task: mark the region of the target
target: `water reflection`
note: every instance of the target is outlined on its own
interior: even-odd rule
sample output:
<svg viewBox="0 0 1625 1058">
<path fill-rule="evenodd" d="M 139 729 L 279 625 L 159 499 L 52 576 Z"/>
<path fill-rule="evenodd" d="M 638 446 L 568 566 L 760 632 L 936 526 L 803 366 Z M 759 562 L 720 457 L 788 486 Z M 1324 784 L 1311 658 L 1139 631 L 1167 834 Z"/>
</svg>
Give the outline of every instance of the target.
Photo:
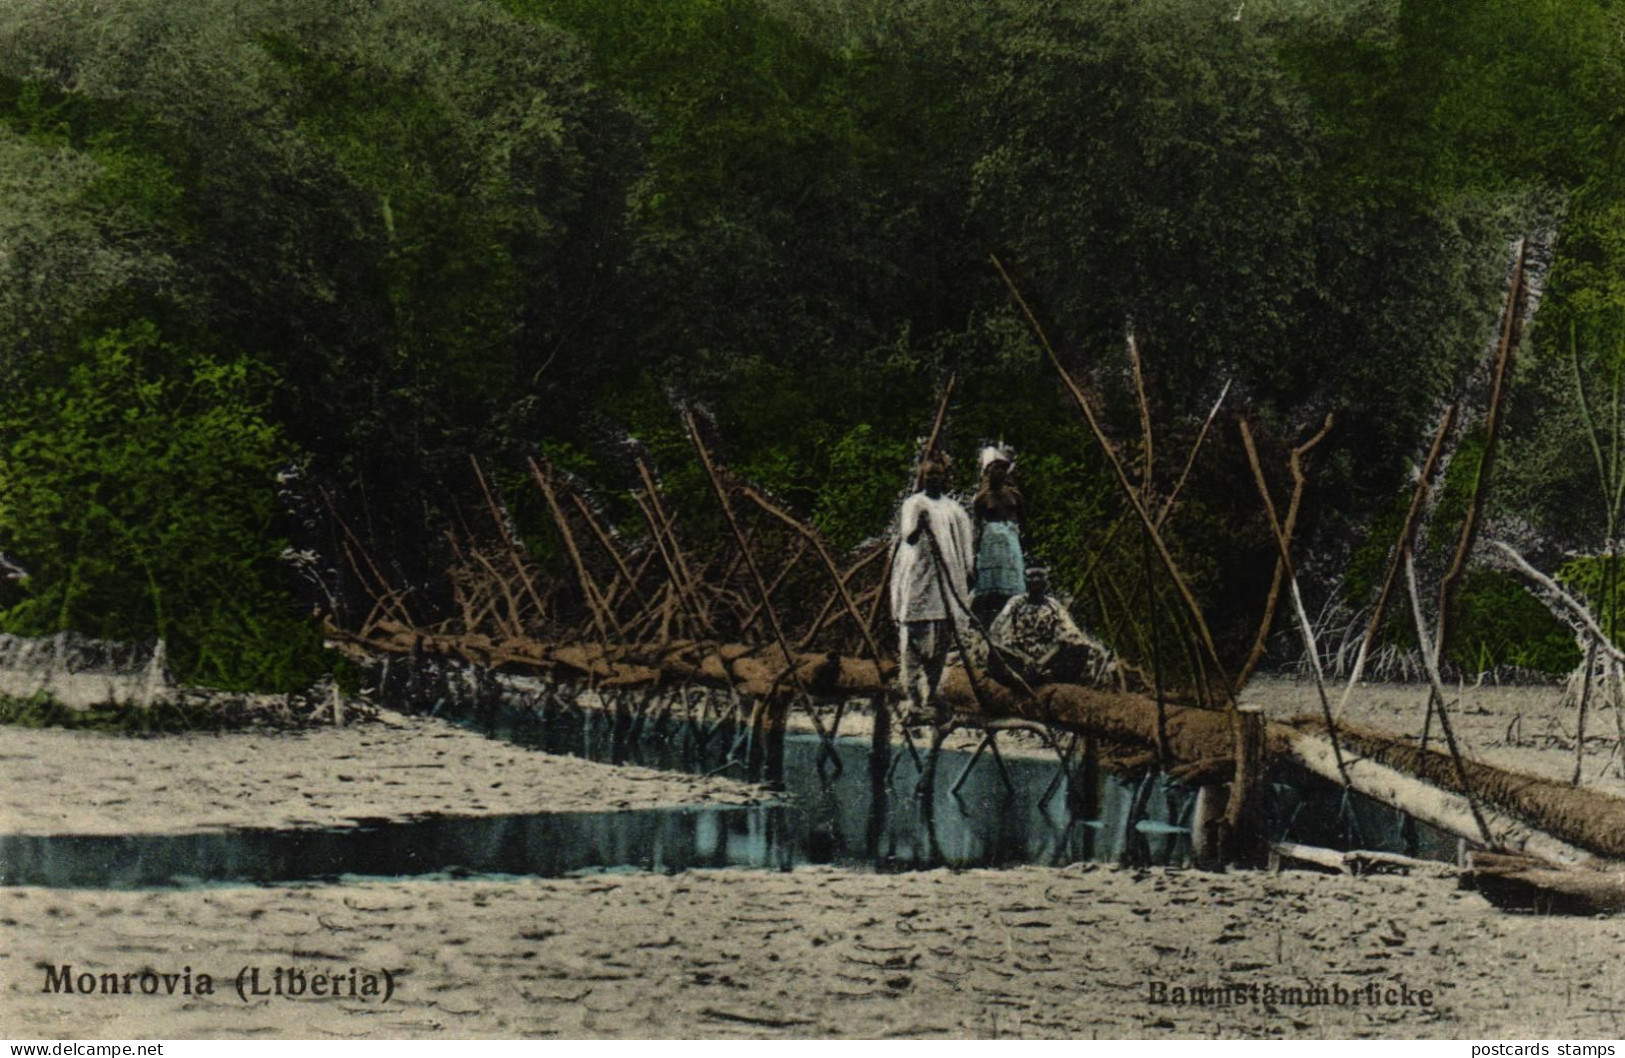
<svg viewBox="0 0 1625 1058">
<path fill-rule="evenodd" d="M 815 736 L 786 739 L 783 800 L 769 805 L 474 817 L 433 817 L 403 822 L 358 821 L 352 828 L 238 831 L 170 836 L 0 837 L 0 884 L 87 887 L 131 887 L 209 882 L 279 882 L 352 876 L 412 876 L 453 872 L 559 876 L 577 872 L 632 869 L 664 871 L 717 867 L 787 870 L 804 864 L 827 864 L 887 871 L 1097 862 L 1179 866 L 1190 862 L 1189 826 L 1196 791 L 1157 774 L 1135 779 L 1062 767 L 1058 758 L 1004 757 L 1005 773 L 986 755 L 966 774 L 970 753 L 943 753 L 934 796 L 928 804 L 915 796 L 919 764 L 903 749 L 888 768 L 870 769 L 868 740 L 837 740 L 838 767 Z M 489 711 L 472 721 L 490 734 L 544 750 L 695 772 L 723 770 L 742 746 L 732 730 L 666 732 L 663 738 L 636 738 L 602 713 L 569 711 L 550 716 L 518 710 Z M 1359 797 L 1346 802 L 1333 786 L 1304 779 L 1272 786 L 1270 836 L 1330 846 L 1386 849 L 1450 859 L 1455 841 Z"/>
</svg>

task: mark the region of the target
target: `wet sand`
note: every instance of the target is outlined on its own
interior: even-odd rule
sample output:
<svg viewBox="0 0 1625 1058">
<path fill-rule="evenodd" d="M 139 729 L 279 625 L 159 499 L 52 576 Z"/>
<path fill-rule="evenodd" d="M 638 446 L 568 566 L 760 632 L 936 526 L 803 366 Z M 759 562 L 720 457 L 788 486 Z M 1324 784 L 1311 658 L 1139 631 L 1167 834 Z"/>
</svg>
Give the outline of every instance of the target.
<svg viewBox="0 0 1625 1058">
<path fill-rule="evenodd" d="M 703 871 L 674 876 L 630 874 L 555 880 L 436 881 L 182 891 L 72 892 L 23 888 L 0 891 L 0 1006 L 9 1032 L 26 1037 L 1093 1037 L 1618 1037 L 1625 1001 L 1624 922 L 1501 914 L 1446 879 L 1030 868 L 888 876 L 823 869 L 776 873 Z M 137 972 L 212 974 L 214 996 L 46 994 L 46 965 L 82 973 Z M 338 975 L 391 972 L 393 997 L 237 995 L 233 980 L 244 966 L 260 968 L 260 991 L 272 991 L 276 966 Z M 1156 1003 L 1157 982 L 1187 991 L 1228 982 L 1259 989 L 1321 987 L 1346 1005 Z M 1396 1005 L 1368 1006 L 1368 984 Z"/>
<path fill-rule="evenodd" d="M 477 815 L 577 811 L 613 811 L 697 803 L 742 804 L 768 799 L 763 788 L 719 777 L 709 778 L 539 754 L 457 728 L 443 721 L 386 714 L 384 722 L 283 732 L 261 730 L 140 737 L 63 730 L 0 727 L 0 833 L 26 835 L 184 833 L 247 827 L 317 827 L 353 825 L 357 820 L 404 820 L 430 814 Z"/>
</svg>

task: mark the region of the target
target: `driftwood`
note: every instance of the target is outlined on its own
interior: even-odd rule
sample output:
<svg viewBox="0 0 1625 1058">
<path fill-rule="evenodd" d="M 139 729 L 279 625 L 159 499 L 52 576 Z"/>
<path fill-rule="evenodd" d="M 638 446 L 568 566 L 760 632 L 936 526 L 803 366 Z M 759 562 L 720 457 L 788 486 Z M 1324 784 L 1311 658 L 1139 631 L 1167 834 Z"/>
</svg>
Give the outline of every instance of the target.
<svg viewBox="0 0 1625 1058">
<path fill-rule="evenodd" d="M 1608 914 L 1625 911 L 1625 869 L 1593 870 L 1566 868 L 1528 857 L 1512 857 L 1481 852 L 1469 854 L 1469 870 L 1463 881 L 1498 907 L 1549 913 L 1586 914 Z"/>
<path fill-rule="evenodd" d="M 1356 875 L 1380 873 L 1408 873 L 1414 869 L 1435 873 L 1453 869 L 1442 863 L 1393 853 L 1368 850 L 1341 851 L 1302 844 L 1281 842 L 1272 844 L 1269 859 L 1270 868 L 1277 871 L 1289 865 L 1308 865 L 1332 872 Z"/>
</svg>

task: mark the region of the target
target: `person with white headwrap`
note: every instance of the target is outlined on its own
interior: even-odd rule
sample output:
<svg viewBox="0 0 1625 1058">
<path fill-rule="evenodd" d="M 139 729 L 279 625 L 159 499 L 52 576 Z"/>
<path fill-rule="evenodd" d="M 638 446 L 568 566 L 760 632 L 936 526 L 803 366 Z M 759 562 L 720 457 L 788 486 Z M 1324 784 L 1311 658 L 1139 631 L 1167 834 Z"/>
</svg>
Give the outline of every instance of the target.
<svg viewBox="0 0 1625 1058">
<path fill-rule="evenodd" d="M 974 560 L 972 524 L 961 503 L 945 494 L 948 463 L 946 456 L 934 451 L 927 454 L 920 467 L 922 490 L 905 500 L 899 515 L 898 535 L 890 585 L 891 611 L 900 631 L 901 682 L 912 711 L 920 713 L 930 704 L 939 724 L 949 719 L 937 694 L 948 654 L 955 638 L 955 624 L 964 622 L 969 612 L 969 580 Z"/>
<path fill-rule="evenodd" d="M 1025 563 L 1019 528 L 1025 509 L 1021 491 L 1009 480 L 1013 462 L 1010 452 L 1000 447 L 987 445 L 981 452 L 981 484 L 972 505 L 978 537 L 973 602 L 973 610 L 985 628 L 991 625 L 1009 599 L 1025 592 Z"/>
</svg>

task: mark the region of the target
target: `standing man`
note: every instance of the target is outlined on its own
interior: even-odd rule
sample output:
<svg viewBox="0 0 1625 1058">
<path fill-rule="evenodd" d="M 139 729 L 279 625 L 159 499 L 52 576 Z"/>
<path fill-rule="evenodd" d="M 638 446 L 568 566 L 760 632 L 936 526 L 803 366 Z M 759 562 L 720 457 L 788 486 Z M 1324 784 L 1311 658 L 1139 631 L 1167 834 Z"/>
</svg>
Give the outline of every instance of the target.
<svg viewBox="0 0 1625 1058">
<path fill-rule="evenodd" d="M 962 623 L 969 612 L 969 585 L 974 559 L 973 526 L 962 504 L 945 495 L 949 462 L 946 455 L 934 449 L 926 454 L 920 468 L 922 490 L 905 500 L 900 513 L 890 592 L 891 610 L 900 630 L 901 681 L 912 713 L 920 713 L 928 703 L 939 726 L 952 718 L 937 695 L 956 624 Z"/>
</svg>

